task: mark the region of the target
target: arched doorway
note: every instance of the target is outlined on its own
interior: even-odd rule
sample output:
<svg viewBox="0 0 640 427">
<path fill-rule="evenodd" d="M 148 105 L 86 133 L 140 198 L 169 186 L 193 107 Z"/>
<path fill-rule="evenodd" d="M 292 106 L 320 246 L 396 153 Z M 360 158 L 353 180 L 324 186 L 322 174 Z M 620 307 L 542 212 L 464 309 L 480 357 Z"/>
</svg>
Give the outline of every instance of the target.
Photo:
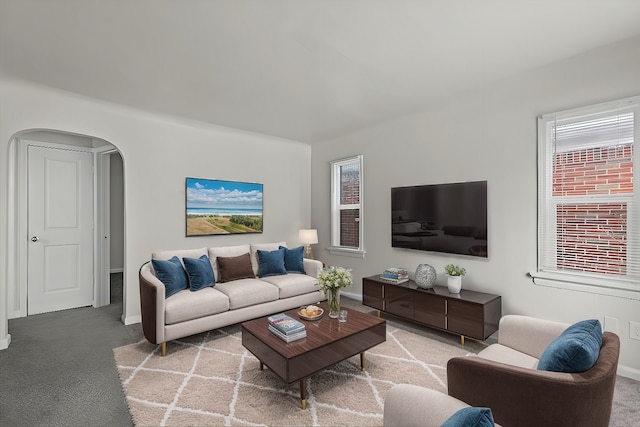
<svg viewBox="0 0 640 427">
<path fill-rule="evenodd" d="M 103 139 L 61 131 L 33 129 L 17 133 L 10 143 L 9 186 L 9 230 L 13 230 L 8 239 L 9 253 L 8 266 L 7 313 L 9 319 L 29 315 L 29 292 L 34 292 L 29 282 L 30 278 L 39 276 L 30 270 L 39 264 L 33 263 L 30 255 L 36 252 L 36 245 L 41 242 L 36 235 L 30 237 L 29 220 L 30 188 L 29 184 L 30 150 L 60 153 L 80 153 L 91 158 L 92 168 L 90 177 L 85 176 L 83 180 L 91 180 L 92 194 L 92 235 L 90 251 L 91 255 L 91 283 L 87 284 L 87 280 L 79 281 L 82 286 L 90 286 L 91 297 L 88 304 L 80 304 L 98 307 L 110 304 L 111 253 L 119 253 L 124 260 L 124 166 L 120 168 L 121 177 L 112 176 L 111 160 L 123 165 L 123 160 L 118 148 Z M 45 290 L 52 295 L 66 293 L 64 274 L 69 272 L 55 266 L 56 253 L 55 249 L 48 251 L 54 254 L 45 266 L 54 267 L 46 271 L 50 278 L 59 273 L 62 278 L 63 286 L 56 286 L 55 280 L 49 280 L 54 284 Z M 60 169 L 64 178 L 66 169 L 76 170 L 65 166 L 74 162 L 64 160 L 58 163 L 54 161 L 45 164 L 52 165 L 46 173 Z M 120 212 L 110 209 L 114 200 L 119 201 Z M 74 250 L 68 250 L 56 256 L 70 257 Z M 58 193 L 65 193 L 64 185 L 59 185 Z M 118 234 L 115 244 L 111 238 L 112 233 Z M 60 217 L 64 218 L 65 210 L 61 209 Z M 47 190 L 56 186 L 47 184 Z M 123 260 L 118 268 L 124 269 Z M 54 184 L 63 182 L 55 178 Z M 127 287 L 123 278 L 122 287 Z M 53 310 L 60 309 L 52 305 Z M 114 186 L 112 182 L 120 183 Z M 66 174 L 73 175 L 74 171 Z"/>
</svg>

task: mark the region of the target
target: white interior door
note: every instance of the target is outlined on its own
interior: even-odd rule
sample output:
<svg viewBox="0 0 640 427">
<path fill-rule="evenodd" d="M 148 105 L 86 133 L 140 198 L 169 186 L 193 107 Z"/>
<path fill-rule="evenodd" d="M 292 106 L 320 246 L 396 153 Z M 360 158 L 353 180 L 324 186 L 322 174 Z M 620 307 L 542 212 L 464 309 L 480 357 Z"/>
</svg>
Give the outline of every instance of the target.
<svg viewBox="0 0 640 427">
<path fill-rule="evenodd" d="M 27 311 L 28 315 L 78 307 L 92 305 L 94 288 L 93 279 L 93 229 L 94 213 L 93 154 L 88 152 L 32 146 L 28 147 L 28 237 L 31 241 L 28 246 Z"/>
</svg>

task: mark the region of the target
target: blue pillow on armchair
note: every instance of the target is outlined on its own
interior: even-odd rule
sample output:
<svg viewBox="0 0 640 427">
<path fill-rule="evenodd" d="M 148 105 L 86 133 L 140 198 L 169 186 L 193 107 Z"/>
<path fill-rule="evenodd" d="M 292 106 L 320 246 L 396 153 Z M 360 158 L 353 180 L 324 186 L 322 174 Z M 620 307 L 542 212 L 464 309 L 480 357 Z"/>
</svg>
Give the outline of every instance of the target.
<svg viewBox="0 0 640 427">
<path fill-rule="evenodd" d="M 494 427 L 494 419 L 490 408 L 482 407 L 466 407 L 457 411 L 443 423 L 441 427 Z"/>
<path fill-rule="evenodd" d="M 574 373 L 584 372 L 591 368 L 597 361 L 602 343 L 602 331 L 600 323 L 597 319 L 579 321 L 569 327 L 557 338 L 549 344 L 542 354 L 538 363 L 537 369 L 541 370 L 557 372 Z"/>
</svg>

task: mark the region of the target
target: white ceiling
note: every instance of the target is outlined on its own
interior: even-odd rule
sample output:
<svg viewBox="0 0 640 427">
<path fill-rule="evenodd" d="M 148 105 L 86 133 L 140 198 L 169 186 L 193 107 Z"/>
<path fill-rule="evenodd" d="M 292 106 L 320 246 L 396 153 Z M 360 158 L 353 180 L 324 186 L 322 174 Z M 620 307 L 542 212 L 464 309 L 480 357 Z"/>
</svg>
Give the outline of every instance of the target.
<svg viewBox="0 0 640 427">
<path fill-rule="evenodd" d="M 424 108 L 443 97 L 559 60 L 599 46 L 640 34 L 640 0 L 258 0 L 0 0 L 0 73 L 124 105 L 287 138 L 306 143 L 317 142 Z"/>
</svg>

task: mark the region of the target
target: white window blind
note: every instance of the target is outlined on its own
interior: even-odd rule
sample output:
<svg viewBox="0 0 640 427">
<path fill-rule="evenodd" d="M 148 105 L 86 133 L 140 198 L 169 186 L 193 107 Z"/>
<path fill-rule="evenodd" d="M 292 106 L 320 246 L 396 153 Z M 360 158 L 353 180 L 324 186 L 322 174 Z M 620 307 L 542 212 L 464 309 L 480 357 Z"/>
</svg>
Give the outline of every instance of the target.
<svg viewBox="0 0 640 427">
<path fill-rule="evenodd" d="M 559 280 L 579 284 L 640 290 L 640 192 L 634 172 L 637 157 L 635 144 L 639 134 L 638 116 L 640 96 L 614 102 L 545 115 L 538 119 L 539 168 L 538 191 L 538 273 L 549 273 Z"/>
</svg>

